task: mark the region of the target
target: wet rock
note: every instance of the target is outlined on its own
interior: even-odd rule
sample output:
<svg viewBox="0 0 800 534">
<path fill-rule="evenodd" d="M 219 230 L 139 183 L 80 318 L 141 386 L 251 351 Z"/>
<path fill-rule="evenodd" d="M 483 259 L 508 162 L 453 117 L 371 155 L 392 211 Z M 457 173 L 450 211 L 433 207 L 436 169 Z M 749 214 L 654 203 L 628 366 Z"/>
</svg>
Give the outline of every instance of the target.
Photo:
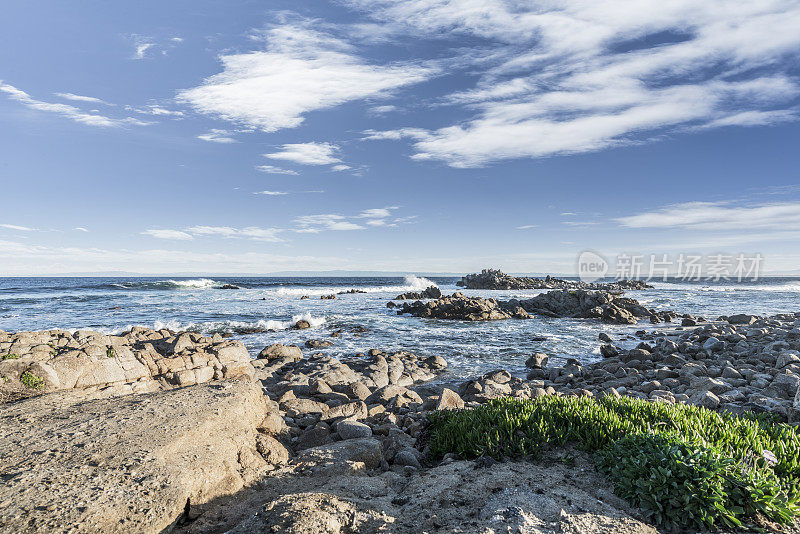
<svg viewBox="0 0 800 534">
<path fill-rule="evenodd" d="M 307 340 L 304 345 L 308 348 L 318 349 L 333 346 L 333 342 L 326 340 Z"/>
<path fill-rule="evenodd" d="M 515 277 L 494 269 L 485 269 L 478 273 L 470 274 L 465 276 L 456 284 L 460 287 L 464 287 L 468 289 L 499 290 L 548 289 L 588 289 L 621 290 L 628 289 L 637 290 L 653 288 L 644 282 L 633 280 L 622 280 L 617 282 L 593 284 L 577 281 L 569 281 L 548 276 L 543 279 L 526 277 Z"/>
<path fill-rule="evenodd" d="M 437 299 L 442 297 L 442 292 L 438 287 L 434 286 L 430 286 L 421 292 L 409 292 L 401 294 L 394 298 L 393 300 L 410 300 L 433 299 Z"/>
</svg>

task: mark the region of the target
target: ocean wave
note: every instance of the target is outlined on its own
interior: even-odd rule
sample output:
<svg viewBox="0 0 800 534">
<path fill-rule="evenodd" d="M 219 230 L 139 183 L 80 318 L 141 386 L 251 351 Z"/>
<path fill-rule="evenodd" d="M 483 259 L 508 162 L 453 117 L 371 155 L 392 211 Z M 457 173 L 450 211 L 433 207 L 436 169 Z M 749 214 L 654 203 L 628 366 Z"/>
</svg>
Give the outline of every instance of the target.
<svg viewBox="0 0 800 534">
<path fill-rule="evenodd" d="M 436 283 L 426 278 L 410 275 L 405 277 L 402 285 L 360 286 L 353 286 L 352 289 L 356 289 L 365 293 L 400 293 L 412 291 L 421 291 L 429 287 L 434 286 L 438 287 Z M 320 295 L 335 294 L 352 288 L 342 286 L 309 287 L 282 287 L 272 290 L 273 294 L 290 296 L 291 295 Z"/>
<path fill-rule="evenodd" d="M 291 320 L 261 319 L 254 321 L 240 321 L 232 320 L 197 322 L 183 322 L 175 319 L 169 320 L 157 320 L 150 324 L 127 325 L 121 328 L 91 328 L 107 335 L 116 335 L 129 330 L 135 326 L 139 326 L 156 330 L 168 329 L 175 332 L 188 331 L 211 335 L 217 333 L 249 334 L 256 333 L 276 332 L 290 329 L 300 320 L 307 320 L 313 329 L 326 324 L 326 317 L 314 317 L 309 313 L 292 315 Z"/>
</svg>

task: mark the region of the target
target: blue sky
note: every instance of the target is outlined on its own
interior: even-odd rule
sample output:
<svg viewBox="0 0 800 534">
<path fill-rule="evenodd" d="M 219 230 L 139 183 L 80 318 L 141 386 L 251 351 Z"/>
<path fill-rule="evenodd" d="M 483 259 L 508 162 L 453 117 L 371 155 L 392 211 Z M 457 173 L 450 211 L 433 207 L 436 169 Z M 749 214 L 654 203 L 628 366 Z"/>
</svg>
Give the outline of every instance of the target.
<svg viewBox="0 0 800 534">
<path fill-rule="evenodd" d="M 185 1 L 162 2 L 9 2 L 0 21 L 0 274 L 15 275 L 122 270 L 146 273 L 199 272 L 265 273 L 286 270 L 470 271 L 491 265 L 515 272 L 572 272 L 578 252 L 589 248 L 610 256 L 620 253 L 762 253 L 770 271 L 800 270 L 800 65 L 800 5 L 793 1 L 726 2 L 652 1 L 545 2 L 498 0 Z"/>
</svg>

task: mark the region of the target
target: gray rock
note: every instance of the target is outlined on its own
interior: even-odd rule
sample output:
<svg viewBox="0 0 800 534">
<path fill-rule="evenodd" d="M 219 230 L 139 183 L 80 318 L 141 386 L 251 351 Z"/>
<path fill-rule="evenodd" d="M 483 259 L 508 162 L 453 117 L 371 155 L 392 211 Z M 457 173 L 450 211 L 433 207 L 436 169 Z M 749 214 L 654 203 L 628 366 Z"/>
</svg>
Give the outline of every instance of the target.
<svg viewBox="0 0 800 534">
<path fill-rule="evenodd" d="M 281 358 L 288 358 L 296 361 L 302 359 L 302 350 L 297 346 L 293 345 L 273 344 L 263 349 L 259 354 L 259 359 L 275 360 Z"/>
<path fill-rule="evenodd" d="M 368 438 L 372 436 L 372 431 L 370 427 L 363 423 L 356 421 L 346 419 L 339 422 L 336 426 L 336 430 L 343 440 L 363 438 Z"/>
</svg>

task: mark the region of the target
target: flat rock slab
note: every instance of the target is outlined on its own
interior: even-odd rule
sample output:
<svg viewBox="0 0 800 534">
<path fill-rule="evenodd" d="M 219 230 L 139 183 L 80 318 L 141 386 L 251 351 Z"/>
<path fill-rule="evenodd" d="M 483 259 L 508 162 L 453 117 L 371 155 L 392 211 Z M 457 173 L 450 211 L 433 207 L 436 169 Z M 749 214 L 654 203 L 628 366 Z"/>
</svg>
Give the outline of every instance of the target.
<svg viewBox="0 0 800 534">
<path fill-rule="evenodd" d="M 109 399 L 77 402 L 75 393 L 55 393 L 0 406 L 0 522 L 4 532 L 159 532 L 175 523 L 182 515 L 188 499 L 195 505 L 237 491 L 252 479 L 263 474 L 265 462 L 255 450 L 256 426 L 265 416 L 267 405 L 259 386 L 242 382 L 212 382 L 185 388 Z"/>
</svg>

